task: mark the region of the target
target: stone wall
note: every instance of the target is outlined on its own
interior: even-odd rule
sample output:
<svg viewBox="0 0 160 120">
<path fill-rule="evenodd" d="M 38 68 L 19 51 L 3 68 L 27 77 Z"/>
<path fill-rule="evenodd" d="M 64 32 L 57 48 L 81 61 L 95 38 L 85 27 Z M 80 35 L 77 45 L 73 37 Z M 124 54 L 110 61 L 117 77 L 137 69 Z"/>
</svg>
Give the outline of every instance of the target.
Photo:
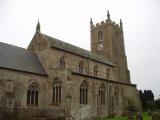
<svg viewBox="0 0 160 120">
<path fill-rule="evenodd" d="M 135 86 L 131 84 L 119 83 L 118 81 L 122 82 L 122 78 L 124 78 L 124 82 L 129 83 L 126 80 L 129 73 L 126 68 L 127 68 L 127 62 L 125 57 L 120 63 L 123 63 L 123 66 L 117 66 L 113 67 L 84 57 L 69 53 L 65 51 L 54 48 L 50 48 L 49 42 L 42 34 L 36 33 L 28 49 L 38 54 L 38 56 L 43 66 L 48 74 L 48 76 L 41 76 L 34 74 L 4 69 L 0 69 L 0 102 L 5 105 L 12 106 L 15 104 L 19 105 L 23 108 L 31 108 L 34 106 L 27 106 L 27 91 L 30 83 L 35 82 L 38 84 L 39 96 L 39 100 L 37 108 L 44 109 L 61 109 L 71 113 L 72 116 L 77 120 L 96 117 L 104 117 L 112 115 L 122 115 L 128 108 L 129 102 L 130 100 L 139 111 L 141 104 L 140 104 L 138 92 Z M 62 99 L 61 103 L 57 104 L 53 104 L 53 81 L 58 78 L 62 83 Z M 80 103 L 80 86 L 83 81 L 86 81 L 88 86 L 88 104 L 84 105 Z M 101 105 L 99 101 L 99 88 L 103 83 L 105 87 L 105 104 Z M 78 69 L 80 60 L 84 62 L 84 72 L 80 74 Z M 60 68 L 60 58 L 63 56 L 65 59 L 65 68 Z M 94 76 L 94 66 L 98 66 L 98 72 L 97 76 Z M 109 67 L 110 73 L 109 82 L 106 73 L 106 71 Z M 119 57 L 116 58 L 117 62 L 119 62 Z M 68 96 L 70 97 L 70 101 L 68 101 Z M 119 67 L 123 68 L 120 71 Z M 112 36 L 106 36 L 107 38 Z M 12 86 L 8 88 L 8 85 Z M 106 29 L 105 27 L 101 29 Z"/>
<path fill-rule="evenodd" d="M 39 106 L 42 107 L 48 106 L 46 102 L 43 101 L 45 101 L 49 99 L 50 98 L 43 98 L 43 95 L 44 97 L 46 93 L 49 93 L 49 85 L 47 84 L 48 78 L 46 77 L 41 76 L 27 73 L 20 72 L 16 71 L 1 69 L 2 75 L 0 79 L 2 80 L 2 84 L 3 88 L 2 90 L 4 94 L 3 93 L 3 98 L 7 99 L 5 101 L 10 98 L 13 98 L 13 103 L 15 102 L 23 107 L 27 107 L 26 102 L 26 98 L 27 90 L 31 82 L 35 81 L 38 84 L 40 93 L 41 93 L 39 97 L 43 99 L 39 99 Z M 12 82 L 13 84 L 13 86 L 12 91 L 8 91 L 7 89 L 10 89 L 7 85 L 8 82 Z"/>
</svg>

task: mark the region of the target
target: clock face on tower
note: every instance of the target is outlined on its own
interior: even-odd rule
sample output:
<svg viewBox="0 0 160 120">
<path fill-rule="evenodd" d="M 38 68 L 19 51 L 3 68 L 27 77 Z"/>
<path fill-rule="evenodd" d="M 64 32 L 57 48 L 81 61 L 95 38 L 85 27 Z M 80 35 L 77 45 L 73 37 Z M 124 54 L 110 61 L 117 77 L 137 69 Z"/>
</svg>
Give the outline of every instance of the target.
<svg viewBox="0 0 160 120">
<path fill-rule="evenodd" d="M 103 47 L 103 45 L 104 44 L 100 43 L 98 45 L 98 51 L 102 51 Z"/>
</svg>

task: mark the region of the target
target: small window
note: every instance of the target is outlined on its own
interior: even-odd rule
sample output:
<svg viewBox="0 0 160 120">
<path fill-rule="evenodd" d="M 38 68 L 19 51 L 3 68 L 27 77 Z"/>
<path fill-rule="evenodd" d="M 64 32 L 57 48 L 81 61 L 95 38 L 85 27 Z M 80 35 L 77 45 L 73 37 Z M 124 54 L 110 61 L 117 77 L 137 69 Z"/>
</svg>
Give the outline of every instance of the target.
<svg viewBox="0 0 160 120">
<path fill-rule="evenodd" d="M 97 77 L 98 73 L 98 66 L 96 66 L 98 65 L 94 66 L 94 76 Z"/>
<path fill-rule="evenodd" d="M 106 79 L 108 79 L 109 81 L 110 77 L 110 70 L 111 69 L 107 68 L 106 73 Z"/>
<path fill-rule="evenodd" d="M 99 31 L 98 34 L 98 42 L 104 41 L 103 40 L 102 31 Z"/>
<path fill-rule="evenodd" d="M 99 100 L 101 105 L 104 105 L 105 103 L 105 86 L 106 85 L 102 84 L 101 85 L 99 88 Z"/>
<path fill-rule="evenodd" d="M 28 89 L 27 94 L 27 105 L 38 105 L 38 96 L 39 92 L 38 89 L 38 85 L 34 82 L 32 83 L 31 83 Z"/>
<path fill-rule="evenodd" d="M 80 61 L 79 66 L 79 73 L 84 73 L 84 62 L 82 61 Z"/>
<path fill-rule="evenodd" d="M 57 78 L 56 78 L 53 83 L 53 101 L 51 101 L 55 104 L 59 104 L 61 101 L 62 96 L 61 98 L 62 92 L 62 82 Z"/>
<path fill-rule="evenodd" d="M 60 59 L 60 68 L 65 68 L 65 59 L 63 55 Z"/>
<path fill-rule="evenodd" d="M 88 104 L 88 86 L 86 81 L 84 81 L 81 83 L 80 90 L 80 104 Z"/>
</svg>

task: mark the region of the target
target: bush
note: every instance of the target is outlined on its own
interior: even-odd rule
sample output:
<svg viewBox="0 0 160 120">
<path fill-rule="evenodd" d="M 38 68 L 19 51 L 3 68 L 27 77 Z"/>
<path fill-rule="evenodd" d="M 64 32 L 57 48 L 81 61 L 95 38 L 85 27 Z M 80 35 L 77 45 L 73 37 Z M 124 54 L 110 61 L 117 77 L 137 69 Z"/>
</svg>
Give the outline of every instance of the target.
<svg viewBox="0 0 160 120">
<path fill-rule="evenodd" d="M 158 112 L 153 112 L 152 115 L 152 120 L 160 120 L 160 113 Z"/>
<path fill-rule="evenodd" d="M 160 99 L 158 99 L 156 100 L 155 101 L 157 109 L 160 109 Z"/>
<path fill-rule="evenodd" d="M 151 116 L 152 114 L 152 110 L 148 109 L 147 113 L 149 113 L 147 114 Z"/>
</svg>

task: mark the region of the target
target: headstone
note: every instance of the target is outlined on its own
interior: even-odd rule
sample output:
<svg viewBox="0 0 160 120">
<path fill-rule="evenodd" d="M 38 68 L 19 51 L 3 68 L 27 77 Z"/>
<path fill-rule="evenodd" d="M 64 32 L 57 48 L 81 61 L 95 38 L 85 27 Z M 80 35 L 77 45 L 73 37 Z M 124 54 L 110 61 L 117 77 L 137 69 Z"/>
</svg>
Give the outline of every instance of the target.
<svg viewBox="0 0 160 120">
<path fill-rule="evenodd" d="M 129 111 L 128 115 L 128 119 L 130 120 L 134 120 L 134 117 L 133 112 Z"/>
<path fill-rule="evenodd" d="M 141 114 L 139 113 L 137 113 L 136 118 L 136 120 L 143 120 L 143 118 Z"/>
</svg>

